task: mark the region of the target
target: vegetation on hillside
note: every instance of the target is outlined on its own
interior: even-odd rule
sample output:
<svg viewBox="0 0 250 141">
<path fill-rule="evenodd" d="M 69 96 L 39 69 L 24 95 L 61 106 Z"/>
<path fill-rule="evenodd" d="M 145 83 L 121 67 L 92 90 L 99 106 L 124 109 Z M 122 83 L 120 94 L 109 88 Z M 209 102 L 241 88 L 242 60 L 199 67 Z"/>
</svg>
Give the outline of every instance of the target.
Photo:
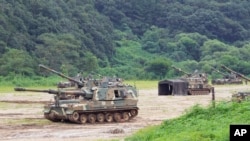
<svg viewBox="0 0 250 141">
<path fill-rule="evenodd" d="M 221 64 L 228 66 L 232 69 L 246 75 L 250 75 L 250 65 L 247 60 L 250 60 L 250 22 L 248 17 L 250 16 L 250 3 L 246 0 L 212 0 L 208 1 L 186 0 L 110 0 L 106 1 L 102 0 L 47 0 L 46 2 L 39 0 L 0 0 L 0 77 L 14 77 L 18 75 L 25 77 L 47 76 L 51 74 L 41 72 L 37 64 L 43 64 L 68 75 L 73 76 L 80 72 L 86 75 L 90 73 L 122 77 L 126 79 L 152 79 L 156 80 L 176 75 L 170 68 L 171 65 L 176 65 L 189 72 L 193 72 L 196 68 L 207 73 L 212 73 L 211 66 L 217 66 Z"/>
<path fill-rule="evenodd" d="M 124 140 L 129 141 L 185 141 L 213 141 L 211 140 L 220 141 L 229 141 L 229 130 L 230 124 L 250 124 L 250 101 L 245 101 L 241 103 L 227 102 L 222 102 L 218 104 L 214 107 L 203 108 L 198 105 L 195 106 L 191 109 L 185 114 L 178 118 L 164 121 L 161 125 L 155 126 L 146 127 L 146 128 L 139 131 L 130 137 L 129 137 Z"/>
</svg>

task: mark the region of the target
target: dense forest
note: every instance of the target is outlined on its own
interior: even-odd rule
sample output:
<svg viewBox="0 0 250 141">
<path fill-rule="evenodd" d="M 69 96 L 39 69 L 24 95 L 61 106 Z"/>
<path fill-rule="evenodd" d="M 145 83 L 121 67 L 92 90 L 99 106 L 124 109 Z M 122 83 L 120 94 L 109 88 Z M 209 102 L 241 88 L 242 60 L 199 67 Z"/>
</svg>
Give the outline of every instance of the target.
<svg viewBox="0 0 250 141">
<path fill-rule="evenodd" d="M 247 0 L 45 0 L 0 0 L 0 78 L 10 78 L 18 76 L 28 77 L 43 76 L 46 74 L 38 68 L 38 64 L 43 64 L 68 75 L 73 76 L 80 72 L 85 75 L 92 73 L 96 74 L 122 77 L 126 79 L 160 79 L 177 75 L 169 66 L 174 65 L 190 72 L 197 70 L 212 74 L 211 66 L 216 67 L 223 64 L 234 70 L 246 75 L 250 75 L 250 26 L 250 2 Z"/>
</svg>

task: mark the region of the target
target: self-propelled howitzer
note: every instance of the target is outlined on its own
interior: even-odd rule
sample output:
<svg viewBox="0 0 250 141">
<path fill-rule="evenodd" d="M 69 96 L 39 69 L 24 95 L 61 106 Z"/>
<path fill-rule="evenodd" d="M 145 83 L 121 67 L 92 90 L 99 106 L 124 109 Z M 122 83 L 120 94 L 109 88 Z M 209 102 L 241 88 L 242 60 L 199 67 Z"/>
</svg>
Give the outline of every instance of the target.
<svg viewBox="0 0 250 141">
<path fill-rule="evenodd" d="M 243 84 L 243 82 L 241 78 L 239 77 L 237 77 L 237 75 L 231 72 L 229 73 L 224 73 L 219 70 L 214 68 L 215 67 L 211 67 L 212 70 L 224 76 L 222 78 L 212 79 L 212 83 L 213 85 L 217 85 L 232 84 Z"/>
<path fill-rule="evenodd" d="M 247 81 L 250 81 L 250 79 L 245 76 L 242 74 L 232 70 L 232 69 L 229 68 L 224 65 L 221 65 L 221 69 L 222 68 L 226 70 L 231 73 L 235 74 L 237 78 L 238 77 L 244 79 Z"/>
<path fill-rule="evenodd" d="M 51 94 L 55 94 L 55 101 L 44 106 L 44 115 L 46 119 L 53 121 L 68 121 L 76 123 L 81 123 L 83 124 L 87 122 L 89 123 L 93 123 L 97 122 L 101 123 L 106 122 L 114 122 L 127 121 L 137 116 L 139 107 L 137 107 L 138 97 L 137 90 L 133 87 L 129 85 L 104 85 L 101 87 L 93 87 L 89 90 L 86 86 L 82 88 L 77 91 L 76 90 L 72 91 L 67 90 L 65 91 L 62 89 L 57 91 L 55 90 L 40 90 L 17 88 L 14 90 L 19 91 L 24 91 L 43 92 Z M 57 97 L 64 95 L 75 95 L 79 93 L 79 96 L 71 99 L 66 99 L 64 100 Z"/>
</svg>

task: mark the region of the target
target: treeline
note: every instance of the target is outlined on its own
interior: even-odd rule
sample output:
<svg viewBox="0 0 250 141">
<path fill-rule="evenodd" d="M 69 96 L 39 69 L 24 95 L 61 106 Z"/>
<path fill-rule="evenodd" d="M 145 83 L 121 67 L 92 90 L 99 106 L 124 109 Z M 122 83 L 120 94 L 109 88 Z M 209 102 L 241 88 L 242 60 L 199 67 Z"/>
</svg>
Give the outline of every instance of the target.
<svg viewBox="0 0 250 141">
<path fill-rule="evenodd" d="M 172 77 L 177 74 L 169 67 L 175 65 L 187 71 L 191 72 L 197 69 L 211 74 L 211 66 L 216 66 L 223 64 L 237 71 L 246 75 L 250 75 L 250 45 L 249 41 L 250 35 L 250 13 L 250 3 L 246 0 L 212 0 L 208 1 L 186 0 L 96 0 L 49 0 L 45 1 L 39 0 L 0 0 L 0 78 L 4 78 L 8 75 L 8 79 L 17 75 L 28 77 L 33 77 L 39 75 L 47 75 L 38 68 L 38 64 L 43 64 L 74 77 L 79 71 L 86 75 L 90 73 L 122 77 L 126 79 L 161 79 L 165 77 Z"/>
</svg>

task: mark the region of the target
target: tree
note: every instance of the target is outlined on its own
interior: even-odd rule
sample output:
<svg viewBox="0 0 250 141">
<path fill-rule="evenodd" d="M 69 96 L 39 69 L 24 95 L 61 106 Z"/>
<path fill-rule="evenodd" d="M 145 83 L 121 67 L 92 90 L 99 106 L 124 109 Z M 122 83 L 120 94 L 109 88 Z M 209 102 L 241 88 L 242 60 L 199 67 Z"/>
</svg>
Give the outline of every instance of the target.
<svg viewBox="0 0 250 141">
<path fill-rule="evenodd" d="M 31 76 L 34 74 L 34 69 L 35 65 L 34 61 L 30 55 L 26 52 L 22 50 L 13 49 L 9 49 L 6 53 L 4 53 L 0 59 L 0 69 L 1 75 L 6 76 L 10 74 L 18 74 L 22 75 Z"/>
<path fill-rule="evenodd" d="M 172 64 L 171 60 L 164 58 L 157 58 L 152 61 L 150 61 L 145 69 L 146 71 L 150 73 L 151 72 L 153 73 L 156 78 L 155 79 L 161 78 L 160 79 L 164 78 L 170 68 L 171 64 Z"/>
</svg>

